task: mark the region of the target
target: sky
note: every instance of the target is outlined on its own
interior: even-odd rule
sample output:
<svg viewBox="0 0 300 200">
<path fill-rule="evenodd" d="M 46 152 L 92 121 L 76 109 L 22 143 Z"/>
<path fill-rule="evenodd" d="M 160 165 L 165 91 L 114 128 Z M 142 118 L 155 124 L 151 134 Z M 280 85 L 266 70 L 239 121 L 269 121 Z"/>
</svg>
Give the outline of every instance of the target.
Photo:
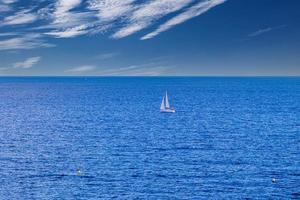
<svg viewBox="0 0 300 200">
<path fill-rule="evenodd" d="M 300 0 L 295 0 L 0 0 L 0 76 L 300 76 Z"/>
</svg>

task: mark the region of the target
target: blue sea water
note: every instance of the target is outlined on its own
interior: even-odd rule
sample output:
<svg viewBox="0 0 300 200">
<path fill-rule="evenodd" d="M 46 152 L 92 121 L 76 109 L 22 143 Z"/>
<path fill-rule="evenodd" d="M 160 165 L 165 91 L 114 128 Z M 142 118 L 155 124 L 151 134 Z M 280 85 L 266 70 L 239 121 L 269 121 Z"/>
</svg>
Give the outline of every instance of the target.
<svg viewBox="0 0 300 200">
<path fill-rule="evenodd" d="M 0 199 L 153 199 L 300 199 L 300 78 L 193 78 L 189 77 L 149 78 L 76 77 L 46 78 L 33 77 L 21 78 L 7 77 L 0 80 Z M 159 112 L 160 103 L 166 89 L 169 93 L 171 105 L 177 109 L 175 114 L 163 114 Z M 82 172 L 77 176 L 77 169 Z"/>
</svg>

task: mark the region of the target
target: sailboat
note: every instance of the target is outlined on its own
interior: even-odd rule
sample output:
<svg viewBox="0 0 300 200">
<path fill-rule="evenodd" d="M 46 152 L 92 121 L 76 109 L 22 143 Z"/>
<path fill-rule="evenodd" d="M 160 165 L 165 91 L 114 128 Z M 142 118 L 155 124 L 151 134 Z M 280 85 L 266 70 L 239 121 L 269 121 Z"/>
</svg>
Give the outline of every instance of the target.
<svg viewBox="0 0 300 200">
<path fill-rule="evenodd" d="M 162 100 L 160 108 L 160 112 L 165 113 L 175 113 L 175 109 L 171 108 L 169 103 L 167 91 L 166 93 Z"/>
</svg>

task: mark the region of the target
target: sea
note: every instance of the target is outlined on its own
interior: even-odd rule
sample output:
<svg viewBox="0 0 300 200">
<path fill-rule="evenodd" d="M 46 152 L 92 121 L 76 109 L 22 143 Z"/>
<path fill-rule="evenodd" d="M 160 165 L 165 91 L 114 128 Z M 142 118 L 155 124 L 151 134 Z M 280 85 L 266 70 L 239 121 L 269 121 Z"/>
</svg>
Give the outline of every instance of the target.
<svg viewBox="0 0 300 200">
<path fill-rule="evenodd" d="M 151 200 L 220 199 L 300 199 L 300 77 L 1 77 L 0 82 L 0 200 L 49 200 L 56 199 L 77 200 L 94 199 L 147 199 Z M 176 113 L 160 113 L 160 103 L 167 90 L 171 106 L 176 109 Z"/>
</svg>

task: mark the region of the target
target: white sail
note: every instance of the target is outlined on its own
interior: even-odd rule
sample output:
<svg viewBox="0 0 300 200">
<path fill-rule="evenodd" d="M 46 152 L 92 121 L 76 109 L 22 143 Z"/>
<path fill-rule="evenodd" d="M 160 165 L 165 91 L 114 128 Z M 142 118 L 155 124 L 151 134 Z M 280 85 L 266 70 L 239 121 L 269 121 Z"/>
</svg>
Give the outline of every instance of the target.
<svg viewBox="0 0 300 200">
<path fill-rule="evenodd" d="M 165 102 L 165 106 L 166 108 L 170 108 L 170 106 L 167 93 L 166 91 Z"/>
<path fill-rule="evenodd" d="M 175 109 L 171 108 L 169 102 L 167 92 L 166 92 L 165 96 L 163 98 L 161 103 L 160 110 L 162 113 L 175 113 Z"/>
<path fill-rule="evenodd" d="M 162 102 L 160 108 L 160 110 L 165 110 L 165 97 L 163 97 Z"/>
</svg>

